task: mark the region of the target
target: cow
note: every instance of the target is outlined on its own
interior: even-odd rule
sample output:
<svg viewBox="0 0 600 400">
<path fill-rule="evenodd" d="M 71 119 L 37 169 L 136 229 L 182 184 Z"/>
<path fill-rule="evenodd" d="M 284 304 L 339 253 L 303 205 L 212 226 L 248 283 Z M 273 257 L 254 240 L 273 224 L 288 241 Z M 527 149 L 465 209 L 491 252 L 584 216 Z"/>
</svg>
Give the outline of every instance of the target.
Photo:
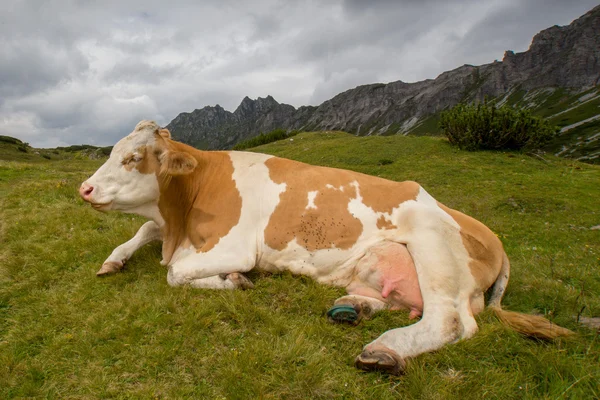
<svg viewBox="0 0 600 400">
<path fill-rule="evenodd" d="M 541 317 L 505 311 L 500 304 L 509 279 L 510 264 L 501 242 L 495 234 L 482 223 L 437 201 L 415 181 L 396 182 L 347 170 L 315 166 L 260 153 L 227 151 L 201 151 L 172 139 L 169 130 L 160 128 L 154 121 L 140 121 L 132 132 L 115 145 L 108 160 L 79 188 L 80 196 L 95 209 L 102 211 L 114 210 L 141 215 L 149 219 L 130 240 L 115 248 L 96 274 L 101 275 L 118 272 L 137 249 L 152 240 L 162 240 L 162 264 L 168 266 L 167 281 L 169 285 L 216 289 L 248 289 L 254 285 L 244 274 L 253 269 L 306 275 L 321 283 L 345 288 L 348 294 L 336 300 L 327 314 L 331 321 L 356 323 L 382 310 L 408 310 L 410 318 L 420 318 L 415 324 L 389 330 L 364 347 L 354 364 L 362 370 L 378 370 L 394 374 L 403 374 L 409 359 L 474 335 L 479 330 L 474 316 L 485 309 L 484 293 L 490 292 L 488 306 L 504 324 L 526 335 L 544 339 L 552 339 L 573 333 Z"/>
</svg>

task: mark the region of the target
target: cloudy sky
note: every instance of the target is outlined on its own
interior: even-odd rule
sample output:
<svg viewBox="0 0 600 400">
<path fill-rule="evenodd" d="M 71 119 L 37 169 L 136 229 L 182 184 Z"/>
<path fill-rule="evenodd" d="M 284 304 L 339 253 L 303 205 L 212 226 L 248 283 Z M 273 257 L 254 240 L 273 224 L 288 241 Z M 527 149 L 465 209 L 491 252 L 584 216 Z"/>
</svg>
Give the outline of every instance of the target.
<svg viewBox="0 0 600 400">
<path fill-rule="evenodd" d="M 553 25 L 566 25 L 598 4 L 598 0 L 320 0 L 313 1 L 259 0 L 236 1 L 230 0 L 120 0 L 1 0 L 0 5 L 0 134 L 17 137 L 37 147 L 52 147 L 71 144 L 111 145 L 130 131 L 139 119 L 153 119 L 162 125 L 168 124 L 177 114 L 216 103 L 233 112 L 245 95 L 253 98 L 271 95 L 278 101 L 296 106 L 317 105 L 340 92 L 362 84 L 400 80 L 412 82 L 435 77 L 444 71 L 466 64 L 478 65 L 502 59 L 504 50 L 525 51 L 537 32 Z"/>
</svg>

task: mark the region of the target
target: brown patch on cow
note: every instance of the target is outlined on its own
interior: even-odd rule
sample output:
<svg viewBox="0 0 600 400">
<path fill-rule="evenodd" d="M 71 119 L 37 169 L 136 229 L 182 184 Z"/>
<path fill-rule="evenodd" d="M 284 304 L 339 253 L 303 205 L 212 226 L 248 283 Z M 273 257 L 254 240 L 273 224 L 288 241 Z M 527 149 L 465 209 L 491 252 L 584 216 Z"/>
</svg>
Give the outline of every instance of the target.
<svg viewBox="0 0 600 400">
<path fill-rule="evenodd" d="M 143 157 L 136 167 L 139 172 L 143 174 L 156 174 L 160 169 L 160 163 L 156 152 L 150 151 L 148 147 L 144 146 L 143 149 L 138 149 L 138 153 Z"/>
<path fill-rule="evenodd" d="M 272 158 L 264 162 L 269 170 L 270 178 L 277 184 L 286 184 L 286 189 L 280 196 L 280 201 L 270 218 L 265 231 L 265 243 L 275 250 L 282 250 L 286 248 L 288 243 L 296 239 L 298 244 L 310 251 L 333 248 L 348 249 L 354 245 L 363 231 L 362 222 L 347 209 L 351 200 L 362 197 L 364 204 L 377 212 L 390 212 L 404 201 L 415 198 L 418 193 L 418 184 L 411 182 L 395 182 L 350 171 L 309 165 L 294 161 L 277 158 Z M 311 207 L 307 209 L 309 192 L 316 192 L 314 199 L 315 208 Z M 392 223 L 386 223 L 385 218 L 378 222 L 378 227 L 393 228 Z"/>
<path fill-rule="evenodd" d="M 355 244 L 363 229 L 362 222 L 348 211 L 348 203 L 357 196 L 357 190 L 353 183 L 357 179 L 351 172 L 328 168 L 316 167 L 285 159 L 271 158 L 265 162 L 272 180 L 277 184 L 286 183 L 286 189 L 280 196 L 280 201 L 270 218 L 265 231 L 265 243 L 275 250 L 283 250 L 295 237 L 299 245 L 310 251 L 332 248 L 348 249 Z M 315 208 L 308 208 L 308 192 L 317 191 L 314 201 Z"/>
<path fill-rule="evenodd" d="M 239 221 L 242 205 L 242 199 L 233 179 L 234 166 L 227 152 L 203 152 L 186 145 L 166 139 L 163 144 L 169 151 L 184 152 L 196 159 L 197 167 L 190 173 L 185 175 L 167 176 L 157 173 L 161 193 L 158 206 L 165 223 L 163 230 L 163 260 L 168 263 L 177 248 L 187 242 L 192 244 L 198 252 L 206 252 L 212 249 Z"/>
<path fill-rule="evenodd" d="M 403 202 L 416 199 L 420 190 L 420 186 L 418 183 L 411 181 L 397 182 L 360 174 L 357 179 L 361 188 L 360 193 L 364 204 L 371 208 L 375 211 L 389 214 Z"/>
<path fill-rule="evenodd" d="M 391 229 L 395 229 L 398 227 L 392 223 L 382 215 L 377 221 L 377 228 L 381 230 L 382 229 L 390 230 Z"/>
<path fill-rule="evenodd" d="M 504 251 L 501 241 L 497 237 L 491 230 L 482 223 L 469 216 L 438 203 L 438 205 L 452 217 L 460 226 L 460 233 L 462 241 L 471 259 L 469 263 L 469 267 L 477 285 L 480 290 L 485 292 L 496 280 L 500 272 L 502 266 Z"/>
</svg>

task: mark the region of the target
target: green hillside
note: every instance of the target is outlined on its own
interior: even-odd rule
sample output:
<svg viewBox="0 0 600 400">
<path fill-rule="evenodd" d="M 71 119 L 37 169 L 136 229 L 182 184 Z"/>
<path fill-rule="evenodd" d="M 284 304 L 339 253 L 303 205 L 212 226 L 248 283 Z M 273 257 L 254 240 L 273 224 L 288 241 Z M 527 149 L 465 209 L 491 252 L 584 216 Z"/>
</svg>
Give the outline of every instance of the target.
<svg viewBox="0 0 600 400">
<path fill-rule="evenodd" d="M 32 147 L 18 139 L 8 136 L 0 136 L 0 160 L 11 161 L 9 160 L 20 161 L 37 162 L 51 159 L 53 157 L 47 152 L 40 153 L 38 150 L 34 150 Z M 47 157 L 43 157 L 44 154 Z"/>
<path fill-rule="evenodd" d="M 546 146 L 544 150 L 550 153 L 595 164 L 600 164 L 600 88 L 596 87 L 582 92 L 571 93 L 564 89 L 555 89 L 551 88 L 526 91 L 517 87 L 501 98 L 490 99 L 490 102 L 500 106 L 505 104 L 513 107 L 530 109 L 536 115 L 546 118 L 554 125 L 558 126 L 564 130 L 556 139 Z M 412 135 L 440 135 L 441 131 L 438 125 L 440 115 L 436 114 L 421 120 L 404 133 Z"/>
<path fill-rule="evenodd" d="M 596 331 L 577 323 L 577 318 L 600 317 L 600 230 L 590 229 L 600 224 L 600 167 L 548 155 L 541 159 L 516 153 L 458 151 L 441 138 L 392 136 L 360 138 L 339 132 L 308 133 L 253 149 L 314 164 L 352 169 L 394 180 L 417 180 L 442 203 L 474 216 L 492 228 L 503 241 L 512 264 L 511 280 L 503 304 L 509 310 L 540 314 L 578 333 L 575 338 L 551 343 L 528 340 L 505 328 L 487 311 L 477 317 L 481 331 L 473 338 L 411 360 L 406 376 L 394 377 L 355 370 L 352 362 L 363 346 L 386 330 L 412 323 L 404 312 L 384 312 L 356 327 L 329 324 L 324 313 L 344 291 L 290 275 L 249 274 L 257 288 L 247 291 L 225 292 L 168 287 L 165 267 L 159 266 L 161 248 L 157 242 L 144 247 L 130 260 L 124 272 L 101 279 L 94 274 L 113 248 L 132 237 L 144 220 L 130 215 L 95 212 L 78 198 L 77 187 L 102 164 L 102 160 L 72 158 L 41 163 L 26 161 L 0 161 L 0 392 L 0 398 L 255 398 L 442 399 L 559 399 L 591 399 L 600 397 L 600 343 Z"/>
<path fill-rule="evenodd" d="M 9 161 L 43 162 L 51 160 L 72 159 L 94 159 L 106 157 L 110 154 L 112 146 L 106 147 L 100 147 L 89 145 L 76 145 L 46 149 L 40 149 L 34 148 L 18 139 L 8 136 L 0 136 L 0 160 Z"/>
</svg>

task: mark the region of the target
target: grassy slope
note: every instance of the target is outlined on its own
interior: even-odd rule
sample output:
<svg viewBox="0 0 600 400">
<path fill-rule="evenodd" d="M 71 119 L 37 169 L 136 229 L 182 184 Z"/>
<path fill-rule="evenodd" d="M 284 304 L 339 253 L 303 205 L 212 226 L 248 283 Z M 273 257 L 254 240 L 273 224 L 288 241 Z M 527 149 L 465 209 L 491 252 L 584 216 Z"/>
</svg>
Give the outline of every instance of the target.
<svg viewBox="0 0 600 400">
<path fill-rule="evenodd" d="M 100 165 L 101 161 L 65 160 L 42 163 L 0 162 L 0 398 L 33 397 L 61 398 L 333 398 L 499 398 L 598 398 L 600 394 L 600 347 L 597 334 L 576 324 L 572 315 L 600 316 L 600 231 L 586 229 L 600 223 L 600 167 L 550 157 L 548 163 L 514 153 L 458 152 L 441 139 L 393 136 L 361 138 L 331 134 L 301 134 L 290 140 L 265 145 L 257 150 L 312 163 L 352 169 L 396 180 L 417 179 L 436 199 L 485 221 L 502 238 L 514 267 L 504 305 L 514 311 L 539 312 L 579 333 L 576 339 L 550 344 L 527 340 L 505 329 L 486 312 L 478 318 L 481 330 L 474 338 L 412 360 L 406 376 L 398 378 L 355 370 L 351 364 L 363 345 L 386 330 L 410 323 L 405 313 L 384 312 L 356 327 L 327 324 L 324 313 L 343 291 L 290 275 L 252 276 L 257 289 L 244 292 L 221 292 L 168 287 L 165 268 L 160 266 L 160 245 L 148 245 L 135 254 L 124 272 L 101 280 L 93 275 L 114 247 L 131 237 L 144 220 L 127 215 L 98 213 L 81 203 L 76 193 L 77 186 Z M 387 158 L 394 163 L 378 165 Z"/>
<path fill-rule="evenodd" d="M 594 88 L 578 93 L 570 93 L 563 89 L 554 90 L 550 89 L 541 89 L 528 92 L 517 88 L 502 98 L 489 99 L 491 103 L 498 102 L 520 108 L 528 108 L 536 115 L 549 119 L 549 122 L 560 127 L 564 127 L 600 114 L 600 98 L 591 99 L 594 96 L 600 95 L 600 88 Z M 578 159 L 600 165 L 600 120 L 595 120 L 581 125 L 561 134 L 544 149 L 550 153 L 555 154 L 562 150 L 564 146 L 567 150 L 563 153 L 563 157 Z M 426 118 L 409 131 L 409 135 L 441 135 L 441 131 L 438 125 L 439 119 L 439 114 L 435 114 Z M 590 101 L 579 101 L 586 95 L 590 97 Z"/>
</svg>

